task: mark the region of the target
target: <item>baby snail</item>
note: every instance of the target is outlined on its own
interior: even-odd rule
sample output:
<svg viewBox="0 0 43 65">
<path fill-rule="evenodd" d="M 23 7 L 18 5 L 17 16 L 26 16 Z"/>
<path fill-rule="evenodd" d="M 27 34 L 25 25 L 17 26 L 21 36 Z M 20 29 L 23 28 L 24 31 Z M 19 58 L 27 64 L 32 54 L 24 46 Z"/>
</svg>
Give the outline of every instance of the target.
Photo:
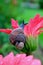
<svg viewBox="0 0 43 65">
<path fill-rule="evenodd" d="M 23 31 L 25 25 L 27 25 L 23 22 L 25 21 L 23 20 L 21 25 L 18 25 L 17 21 L 16 21 L 12 19 L 11 23 L 12 25 L 13 30 L 11 29 L 0 29 L 0 32 L 2 32 L 6 33 L 10 35 L 9 38 L 9 39 L 12 45 L 13 44 L 15 46 L 17 47 L 15 48 L 21 49 L 19 50 L 23 49 L 24 46 L 26 41 L 26 37 L 24 33 L 24 29 Z"/>
<path fill-rule="evenodd" d="M 18 29 L 14 29 L 10 34 L 10 37 L 9 38 L 11 43 L 17 47 L 15 48 L 21 49 L 19 50 L 23 49 L 26 39 L 26 37 L 25 36 L 22 28 L 16 28 Z"/>
</svg>

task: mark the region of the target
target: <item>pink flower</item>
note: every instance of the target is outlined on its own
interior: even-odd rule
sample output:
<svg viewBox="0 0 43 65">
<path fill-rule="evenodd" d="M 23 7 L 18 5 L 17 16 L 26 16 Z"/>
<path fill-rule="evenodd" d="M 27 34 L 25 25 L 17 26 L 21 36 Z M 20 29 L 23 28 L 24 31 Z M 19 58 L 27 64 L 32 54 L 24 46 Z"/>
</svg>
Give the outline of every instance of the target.
<svg viewBox="0 0 43 65">
<path fill-rule="evenodd" d="M 41 33 L 43 32 L 43 30 L 41 30 L 43 27 L 43 17 L 39 17 L 41 16 L 38 14 L 33 18 L 35 19 L 30 19 L 30 22 L 26 25 L 24 27 L 24 34 L 28 36 L 36 36 Z M 9 34 L 13 31 L 12 30 L 20 27 L 18 23 L 18 21 L 16 21 L 13 19 L 11 19 L 12 28 L 14 29 L 0 29 L 0 32 L 3 32 Z"/>
<path fill-rule="evenodd" d="M 16 44 L 16 46 L 18 49 L 19 47 L 23 49 L 23 47 L 26 49 L 26 52 L 24 51 L 25 53 L 27 53 L 27 54 L 31 53 L 32 51 L 36 50 L 37 47 L 38 39 L 37 38 L 38 35 L 43 32 L 43 17 L 40 17 L 40 15 L 38 14 L 34 17 L 34 19 L 30 19 L 30 22 L 28 24 L 24 25 L 24 29 L 23 30 L 20 30 L 21 34 L 23 32 L 24 36 L 26 37 L 26 40 L 24 46 L 23 46 L 23 44 L 21 45 L 16 44 L 16 42 L 14 42 L 15 41 L 15 38 L 14 37 L 15 37 L 19 34 L 17 31 L 16 32 L 14 31 L 15 29 L 18 30 L 19 28 L 21 29 L 18 23 L 18 21 L 15 21 L 14 19 L 11 19 L 11 24 L 13 29 L 0 29 L 0 32 L 4 32 L 4 33 L 10 34 L 11 33 L 11 36 L 10 36 L 11 37 L 10 40 L 12 44 L 14 44 L 15 45 Z M 28 53 L 28 50 L 29 50 L 29 53 Z M 13 34 L 15 34 L 13 35 Z M 17 38 L 19 38 L 17 37 Z M 15 32 L 15 33 L 14 32 Z M 15 43 L 15 44 L 14 44 Z M 18 46 L 17 45 L 18 45 Z"/>
<path fill-rule="evenodd" d="M 32 55 L 28 56 L 25 55 L 27 54 L 17 54 L 15 57 L 14 54 L 11 52 L 10 54 L 4 57 L 1 55 L 0 56 L 0 65 L 41 65 L 41 61 L 39 59 L 35 59 Z"/>
<path fill-rule="evenodd" d="M 41 30 L 43 27 L 43 17 L 39 17 L 41 16 L 38 14 L 33 18 L 35 19 L 30 19 L 30 22 L 26 25 L 25 25 L 24 29 L 24 33 L 28 36 L 36 36 L 41 33 L 43 32 L 43 30 Z"/>
</svg>

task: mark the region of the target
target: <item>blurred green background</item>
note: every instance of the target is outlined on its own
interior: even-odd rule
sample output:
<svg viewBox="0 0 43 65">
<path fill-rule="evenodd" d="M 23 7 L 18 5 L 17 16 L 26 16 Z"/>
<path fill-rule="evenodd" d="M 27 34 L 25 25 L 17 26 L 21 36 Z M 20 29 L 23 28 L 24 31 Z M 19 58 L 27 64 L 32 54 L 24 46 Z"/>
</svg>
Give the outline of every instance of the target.
<svg viewBox="0 0 43 65">
<path fill-rule="evenodd" d="M 36 14 L 40 14 L 40 16 L 43 16 L 43 0 L 0 0 L 0 28 L 11 28 L 11 18 L 15 18 L 13 19 L 18 20 L 19 24 L 22 23 L 23 19 L 26 23 L 27 22 L 31 19 L 29 18 L 33 18 Z M 4 33 L 0 33 L 0 54 L 3 54 L 4 56 L 8 54 L 8 53 L 12 51 L 16 53 L 15 54 L 19 52 L 19 51 L 14 48 L 11 44 L 8 43 L 10 43 L 9 40 L 9 35 L 8 35 Z M 36 52 L 33 53 L 35 57 L 42 59 L 40 60 L 43 61 L 43 33 L 41 34 L 40 34 L 38 38 L 39 38 L 39 42 L 38 49 L 37 48 Z M 36 53 L 37 51 L 37 55 Z"/>
</svg>

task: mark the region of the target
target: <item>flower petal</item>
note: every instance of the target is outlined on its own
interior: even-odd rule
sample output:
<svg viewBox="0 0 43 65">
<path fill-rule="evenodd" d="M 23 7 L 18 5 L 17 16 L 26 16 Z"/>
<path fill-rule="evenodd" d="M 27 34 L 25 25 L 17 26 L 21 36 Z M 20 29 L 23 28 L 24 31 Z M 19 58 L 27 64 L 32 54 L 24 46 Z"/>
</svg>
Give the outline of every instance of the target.
<svg viewBox="0 0 43 65">
<path fill-rule="evenodd" d="M 34 17 L 34 21 L 35 20 L 41 16 L 38 14 Z"/>
<path fill-rule="evenodd" d="M 36 34 L 36 36 L 42 33 L 43 33 L 43 30 L 40 30 L 36 31 L 37 32 L 33 35 L 35 36 Z"/>
<path fill-rule="evenodd" d="M 26 24 L 24 28 L 24 32 L 27 36 L 31 36 L 36 35 L 35 32 L 36 34 L 38 30 L 42 28 L 43 28 L 43 17 L 39 17 L 41 16 L 38 14 L 33 18 L 35 19 L 30 19 L 30 21 L 27 25 Z"/>
<path fill-rule="evenodd" d="M 31 25 L 32 30 L 33 28 L 33 27 L 37 25 L 40 21 L 40 15 L 38 14 L 33 18 L 35 19 L 30 19 L 29 25 Z"/>
<path fill-rule="evenodd" d="M 31 55 L 29 56 L 28 56 L 21 60 L 22 61 L 18 64 L 21 65 L 30 65 L 33 59 L 33 56 Z"/>
<path fill-rule="evenodd" d="M 11 53 L 4 57 L 3 58 L 1 54 L 0 56 L 0 60 L 1 58 L 0 65 L 41 65 L 41 61 L 37 59 L 34 59 L 33 56 L 34 55 L 26 56 L 26 54 L 17 54 L 15 57 L 12 51 Z"/>
<path fill-rule="evenodd" d="M 0 32 L 3 32 L 9 34 L 12 32 L 12 29 L 0 29 Z"/>
<path fill-rule="evenodd" d="M 34 27 L 32 33 L 34 34 L 35 33 L 42 28 L 43 28 L 43 21 L 42 21 Z"/>
<path fill-rule="evenodd" d="M 14 29 L 19 27 L 18 22 L 13 19 L 11 19 L 12 28 L 14 28 Z"/>
<path fill-rule="evenodd" d="M 4 57 L 3 62 L 4 65 L 14 65 L 14 61 L 15 61 L 14 57 L 15 57 L 13 53 L 11 52 L 10 54 Z"/>
<path fill-rule="evenodd" d="M 3 57 L 4 56 L 0 55 L 0 65 L 4 64 L 3 63 Z"/>
<path fill-rule="evenodd" d="M 20 61 L 24 59 L 26 56 L 26 54 L 17 54 L 15 57 L 15 65 L 20 64 Z"/>
<path fill-rule="evenodd" d="M 28 34 L 29 34 L 27 30 L 28 30 L 28 25 L 25 25 L 24 30 L 24 34 L 28 36 Z"/>
<path fill-rule="evenodd" d="M 31 64 L 32 65 L 41 65 L 41 61 L 37 59 L 34 59 Z"/>
</svg>

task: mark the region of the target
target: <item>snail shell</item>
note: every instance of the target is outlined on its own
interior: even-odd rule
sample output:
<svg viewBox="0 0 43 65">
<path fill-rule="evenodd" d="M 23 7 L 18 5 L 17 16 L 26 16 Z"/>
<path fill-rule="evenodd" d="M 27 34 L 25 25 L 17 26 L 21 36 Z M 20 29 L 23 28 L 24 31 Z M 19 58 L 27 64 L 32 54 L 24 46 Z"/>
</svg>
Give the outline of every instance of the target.
<svg viewBox="0 0 43 65">
<path fill-rule="evenodd" d="M 10 37 L 11 38 L 9 38 L 11 43 L 17 47 L 18 49 L 22 49 L 24 46 L 26 40 L 26 36 L 24 34 L 23 29 L 19 28 L 15 29 L 11 32 Z"/>
</svg>

